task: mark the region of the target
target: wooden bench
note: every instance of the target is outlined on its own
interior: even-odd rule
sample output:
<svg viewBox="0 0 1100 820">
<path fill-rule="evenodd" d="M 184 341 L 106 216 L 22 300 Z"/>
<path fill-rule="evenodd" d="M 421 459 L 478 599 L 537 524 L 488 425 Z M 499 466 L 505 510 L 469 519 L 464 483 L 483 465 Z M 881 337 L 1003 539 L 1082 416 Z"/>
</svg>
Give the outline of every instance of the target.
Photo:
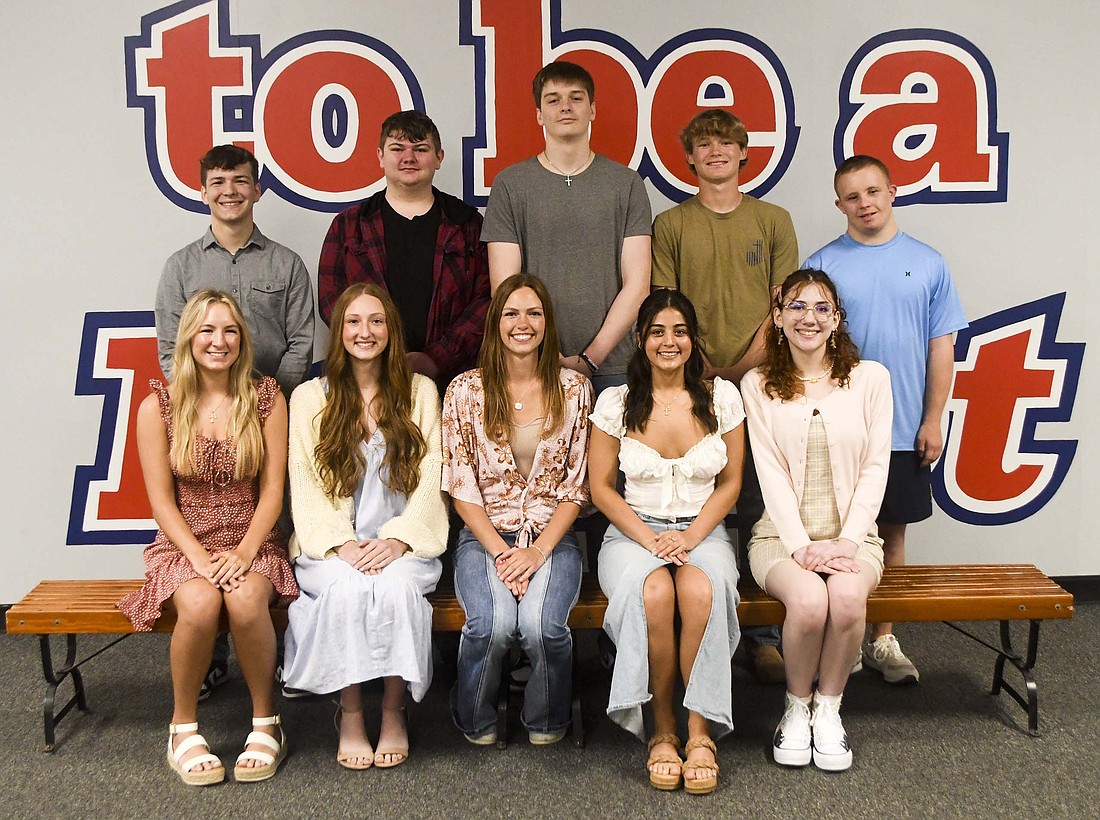
<svg viewBox="0 0 1100 820">
<path fill-rule="evenodd" d="M 1038 735 L 1038 688 L 1032 672 L 1037 659 L 1039 628 L 1043 620 L 1072 618 L 1074 606 L 1073 597 L 1032 565 L 1000 565 L 890 566 L 868 602 L 868 622 L 942 621 L 996 654 L 991 694 L 1006 691 L 1027 712 L 1029 733 Z M 79 667 L 133 633 L 131 624 L 113 604 L 142 584 L 141 580 L 108 581 L 43 581 L 7 612 L 7 633 L 39 635 L 44 676 L 47 684 L 43 707 L 46 752 L 55 748 L 55 727 L 74 706 L 87 712 L 88 706 Z M 738 617 L 742 626 L 781 624 L 785 612 L 781 604 L 754 586 L 742 586 Z M 607 602 L 591 573 L 587 573 L 569 623 L 575 630 L 601 627 Z M 452 588 L 442 588 L 431 596 L 434 630 L 443 632 L 460 631 L 465 617 Z M 959 626 L 956 621 L 999 621 L 999 647 Z M 108 634 L 121 636 L 82 659 L 77 660 L 77 635 Z M 1010 628 L 1012 621 L 1028 621 L 1027 646 L 1023 656 L 1014 648 Z M 53 665 L 50 636 L 64 634 L 68 648 L 62 666 Z M 60 709 L 56 708 L 56 688 L 67 679 L 71 680 L 75 693 Z M 574 700 L 574 742 L 584 745 L 578 698 Z M 1010 664 L 1023 677 L 1023 692 L 1005 680 L 1005 668 Z M 168 613 L 154 625 L 154 632 L 171 633 L 175 619 Z M 286 629 L 286 610 L 271 610 L 276 629 Z M 507 687 L 502 685 L 501 720 L 506 707 Z M 504 738 L 503 726 L 497 737 Z"/>
</svg>

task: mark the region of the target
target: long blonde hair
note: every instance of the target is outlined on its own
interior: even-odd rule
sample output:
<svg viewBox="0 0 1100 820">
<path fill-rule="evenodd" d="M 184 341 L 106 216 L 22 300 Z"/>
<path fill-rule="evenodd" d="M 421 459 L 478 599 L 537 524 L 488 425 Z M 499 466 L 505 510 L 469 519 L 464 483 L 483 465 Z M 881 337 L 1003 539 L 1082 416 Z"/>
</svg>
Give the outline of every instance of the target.
<svg viewBox="0 0 1100 820">
<path fill-rule="evenodd" d="M 512 416 L 512 402 L 508 395 L 506 381 L 505 347 L 500 332 L 501 317 L 507 299 L 520 288 L 532 289 L 542 304 L 545 321 L 544 338 L 538 349 L 537 376 L 540 382 L 547 414 L 544 431 L 556 431 L 563 422 L 565 409 L 564 391 L 560 379 L 559 342 L 553 303 L 545 284 L 535 275 L 519 273 L 504 280 L 494 293 L 487 312 L 485 330 L 479 355 L 479 364 L 484 392 L 484 427 L 489 438 L 498 444 L 507 443 Z"/>
<path fill-rule="evenodd" d="M 264 441 L 258 410 L 258 396 L 253 375 L 254 354 L 252 341 L 239 306 L 229 294 L 215 289 L 204 289 L 195 294 L 185 305 L 180 318 L 173 358 L 171 389 L 171 414 L 173 438 L 170 448 L 170 461 L 176 472 L 182 475 L 192 475 L 196 472 L 193 457 L 198 438 L 199 420 L 198 410 L 201 387 L 199 372 L 192 350 L 192 342 L 204 324 L 208 310 L 215 304 L 225 304 L 239 330 L 239 355 L 230 367 L 228 383 L 230 400 L 227 432 L 236 452 L 234 479 L 252 478 L 260 472 L 264 458 Z"/>
<path fill-rule="evenodd" d="M 363 295 L 373 296 L 382 303 L 388 328 L 388 345 L 382 353 L 378 397 L 381 412 L 377 422 L 387 445 L 383 465 L 388 473 L 387 484 L 393 491 L 409 495 L 420 481 L 419 464 L 428 448 L 422 434 L 412 419 L 412 374 L 407 363 L 403 326 L 395 304 L 389 294 L 377 285 L 365 283 L 350 286 L 337 300 L 333 308 L 326 354 L 328 400 L 320 412 L 319 436 L 314 455 L 324 491 L 332 498 L 353 496 L 364 474 L 367 465 L 360 448 L 366 433 L 362 420 L 364 404 L 343 339 L 344 316 L 351 302 Z"/>
</svg>

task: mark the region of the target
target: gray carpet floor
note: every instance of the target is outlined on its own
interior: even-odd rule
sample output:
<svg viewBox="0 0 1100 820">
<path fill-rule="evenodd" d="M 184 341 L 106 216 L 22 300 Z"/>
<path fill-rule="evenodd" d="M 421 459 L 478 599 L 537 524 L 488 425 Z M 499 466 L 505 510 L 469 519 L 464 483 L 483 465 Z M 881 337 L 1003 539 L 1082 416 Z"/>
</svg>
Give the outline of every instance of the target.
<svg viewBox="0 0 1100 820">
<path fill-rule="evenodd" d="M 84 667 L 91 712 L 71 714 L 59 728 L 56 752 L 41 753 L 41 674 L 36 637 L 0 635 L 0 812 L 10 818 L 283 817 L 621 817 L 705 815 L 720 817 L 1094 817 L 1100 815 L 1100 688 L 1097 637 L 1100 633 L 1100 605 L 1084 605 L 1072 621 L 1044 623 L 1037 673 L 1041 707 L 1041 737 L 1029 737 L 1023 712 L 1006 696 L 989 696 L 993 654 L 941 624 L 900 625 L 901 642 L 922 670 L 920 685 L 895 689 L 868 671 L 851 678 L 842 713 L 856 753 L 853 769 L 841 774 L 781 769 L 770 761 L 770 739 L 782 705 L 782 687 L 759 685 L 739 663 L 735 668 L 735 733 L 719 742 L 720 786 L 709 798 L 658 792 L 647 786 L 643 746 L 603 715 L 610 674 L 599 665 L 591 633 L 578 637 L 588 746 L 531 747 L 512 710 L 511 745 L 504 751 L 469 746 L 449 722 L 446 683 L 438 678 L 423 703 L 411 706 L 412 755 L 406 764 L 392 770 L 346 771 L 334 764 L 333 708 L 327 699 L 286 702 L 282 710 L 292 752 L 276 777 L 262 784 L 226 784 L 206 789 L 186 788 L 166 767 L 164 751 L 170 707 L 166 636 L 134 636 Z M 248 729 L 247 693 L 236 667 L 232 678 L 200 711 L 204 733 L 227 763 L 233 760 Z M 970 626 L 994 641 L 994 624 L 975 624 Z M 104 642 L 85 638 L 85 651 Z"/>
</svg>

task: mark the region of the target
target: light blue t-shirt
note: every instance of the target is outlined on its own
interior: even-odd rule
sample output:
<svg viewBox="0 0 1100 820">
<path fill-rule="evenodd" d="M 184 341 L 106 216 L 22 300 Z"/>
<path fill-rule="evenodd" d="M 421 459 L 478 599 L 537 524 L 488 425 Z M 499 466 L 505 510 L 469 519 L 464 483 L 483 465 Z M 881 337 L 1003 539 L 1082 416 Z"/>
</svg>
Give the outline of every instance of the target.
<svg viewBox="0 0 1100 820">
<path fill-rule="evenodd" d="M 864 358 L 882 363 L 890 372 L 894 409 L 892 449 L 896 451 L 913 450 L 923 414 L 929 340 L 963 329 L 968 324 L 948 269 L 940 253 L 900 231 L 893 239 L 883 245 L 865 245 L 845 234 L 809 256 L 801 267 L 823 270 L 835 281 L 847 316 L 848 330 Z"/>
</svg>

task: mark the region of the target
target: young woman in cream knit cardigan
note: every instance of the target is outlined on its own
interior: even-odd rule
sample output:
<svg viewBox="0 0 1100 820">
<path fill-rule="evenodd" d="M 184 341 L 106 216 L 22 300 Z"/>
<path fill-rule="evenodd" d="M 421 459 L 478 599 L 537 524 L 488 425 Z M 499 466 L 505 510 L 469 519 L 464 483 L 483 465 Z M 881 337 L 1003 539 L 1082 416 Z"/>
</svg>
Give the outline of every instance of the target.
<svg viewBox="0 0 1100 820">
<path fill-rule="evenodd" d="M 340 692 L 338 763 L 350 769 L 397 766 L 408 758 L 408 742 L 404 712 L 405 689 L 419 702 L 431 683 L 431 607 L 425 599 L 439 581 L 448 528 L 446 509 L 440 490 L 441 464 L 440 402 L 434 382 L 408 370 L 402 326 L 392 298 L 376 285 L 352 285 L 334 306 L 326 359 L 328 376 L 303 383 L 292 396 L 290 417 L 290 478 L 295 535 L 290 546 L 302 595 L 290 611 L 286 645 L 285 684 L 317 693 Z M 380 677 L 384 680 L 380 737 L 374 749 L 366 736 L 360 683 Z"/>
<path fill-rule="evenodd" d="M 851 746 L 839 714 L 841 698 L 864 632 L 867 598 L 882 576 L 883 553 L 875 522 L 883 496 L 890 456 L 892 408 L 889 374 L 881 364 L 861 359 L 844 326 L 844 315 L 834 283 L 821 271 L 801 270 L 790 275 L 783 284 L 767 328 L 765 362 L 742 379 L 741 390 L 748 416 L 751 445 L 767 511 L 754 527 L 749 546 L 750 569 L 758 584 L 784 604 L 783 648 L 787 685 L 785 711 L 773 739 L 773 757 L 780 765 L 801 766 L 811 763 L 830 772 L 847 769 L 853 760 Z"/>
</svg>

